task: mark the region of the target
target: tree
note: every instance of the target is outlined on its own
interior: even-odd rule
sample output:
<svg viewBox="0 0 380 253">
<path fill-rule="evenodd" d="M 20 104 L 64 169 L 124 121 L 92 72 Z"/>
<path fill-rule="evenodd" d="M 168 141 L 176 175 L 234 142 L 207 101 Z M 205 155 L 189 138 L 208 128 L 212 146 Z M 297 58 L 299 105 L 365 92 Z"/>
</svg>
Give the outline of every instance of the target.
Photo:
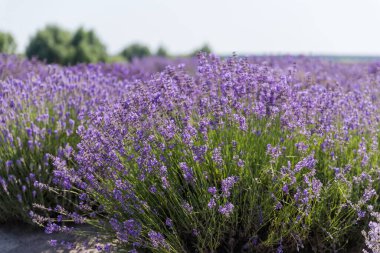
<svg viewBox="0 0 380 253">
<path fill-rule="evenodd" d="M 106 48 L 100 40 L 93 30 L 86 31 L 82 28 L 79 28 L 75 33 L 72 39 L 70 44 L 74 49 L 74 53 L 70 63 L 76 64 L 77 63 L 93 63 L 101 61 L 107 61 L 107 55 Z"/>
<path fill-rule="evenodd" d="M 122 56 L 129 61 L 132 61 L 134 57 L 135 58 L 141 58 L 152 55 L 148 47 L 147 46 L 136 43 L 125 48 L 125 49 L 121 51 L 120 55 Z"/>
<path fill-rule="evenodd" d="M 168 57 L 168 53 L 166 49 L 167 48 L 165 48 L 162 46 L 160 46 L 157 51 L 156 54 L 157 56 L 164 57 Z"/>
<path fill-rule="evenodd" d="M 26 49 L 26 56 L 29 58 L 35 58 L 51 63 L 68 64 L 71 60 L 74 49 L 70 45 L 71 37 L 71 33 L 57 26 L 53 25 L 47 25 L 43 30 L 39 30 L 35 36 L 31 38 L 30 42 Z"/>
<path fill-rule="evenodd" d="M 0 32 L 0 53 L 13 54 L 15 53 L 17 46 L 17 45 L 13 37 L 10 33 L 2 32 Z"/>
<path fill-rule="evenodd" d="M 212 52 L 212 51 L 208 44 L 204 44 L 203 46 L 193 51 L 190 55 L 190 56 L 194 56 L 193 57 L 197 55 L 199 52 L 203 52 L 208 53 L 208 54 Z"/>
</svg>

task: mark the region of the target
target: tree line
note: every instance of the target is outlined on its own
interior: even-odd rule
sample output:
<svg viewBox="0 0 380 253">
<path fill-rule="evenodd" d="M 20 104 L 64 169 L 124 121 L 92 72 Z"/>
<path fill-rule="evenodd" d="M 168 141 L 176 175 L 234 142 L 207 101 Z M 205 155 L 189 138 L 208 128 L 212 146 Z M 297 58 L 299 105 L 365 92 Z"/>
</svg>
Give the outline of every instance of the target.
<svg viewBox="0 0 380 253">
<path fill-rule="evenodd" d="M 87 30 L 80 27 L 74 33 L 55 25 L 48 25 L 42 29 L 37 31 L 31 38 L 25 50 L 25 56 L 30 59 L 34 58 L 49 63 L 55 63 L 63 65 L 72 65 L 80 63 L 110 62 L 121 61 L 131 61 L 135 58 L 141 58 L 154 55 L 162 57 L 171 57 L 166 48 L 161 45 L 156 52 L 152 52 L 147 46 L 139 43 L 134 43 L 126 47 L 116 55 L 109 55 L 104 44 L 97 35 L 94 30 Z M 11 54 L 16 54 L 17 44 L 12 34 L 0 31 L 0 53 Z M 200 51 L 211 53 L 210 47 L 206 44 L 192 52 L 186 56 L 194 56 Z"/>
</svg>

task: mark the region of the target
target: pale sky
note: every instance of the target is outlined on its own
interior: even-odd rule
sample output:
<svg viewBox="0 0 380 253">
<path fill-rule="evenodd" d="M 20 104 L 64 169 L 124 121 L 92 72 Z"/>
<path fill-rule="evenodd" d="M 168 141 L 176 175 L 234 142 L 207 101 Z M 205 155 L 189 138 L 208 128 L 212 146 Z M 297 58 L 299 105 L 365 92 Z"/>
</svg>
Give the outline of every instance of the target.
<svg viewBox="0 0 380 253">
<path fill-rule="evenodd" d="M 144 43 L 154 50 L 161 44 L 174 54 L 187 53 L 207 42 L 217 54 L 230 54 L 235 51 L 239 54 L 257 53 L 262 54 L 290 53 L 295 54 L 339 54 L 362 55 L 380 55 L 380 0 L 217 0 L 71 0 L 0 0 L 0 30 L 11 32 L 17 40 L 19 52 L 23 52 L 31 36 L 47 24 L 57 24 L 72 31 L 80 26 L 94 29 L 106 45 L 109 53 L 116 53 L 129 44 L 135 42 Z"/>
</svg>

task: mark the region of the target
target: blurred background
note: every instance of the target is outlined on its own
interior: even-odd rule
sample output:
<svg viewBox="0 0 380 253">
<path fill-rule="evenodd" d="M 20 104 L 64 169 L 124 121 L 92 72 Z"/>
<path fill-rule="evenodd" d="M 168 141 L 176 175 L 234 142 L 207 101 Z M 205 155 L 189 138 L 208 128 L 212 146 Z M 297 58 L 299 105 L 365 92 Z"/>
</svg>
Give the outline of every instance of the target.
<svg viewBox="0 0 380 253">
<path fill-rule="evenodd" d="M 46 0 L 0 0 L 0 53 L 17 54 L 30 58 L 35 58 L 51 63 L 70 65 L 82 62 L 111 62 L 128 61 L 149 56 L 170 57 L 185 57 L 194 55 L 199 51 L 212 52 L 219 55 L 231 55 L 233 51 L 240 55 L 267 55 L 300 54 L 333 58 L 358 59 L 378 58 L 380 54 L 380 34 L 377 29 L 380 22 L 380 0 L 321 0 L 317 1 L 307 0 L 237 0 L 233 1 L 221 0 L 194 0 L 190 1 L 176 0 L 109 0 L 105 1 L 95 0 L 68 0 L 64 1 Z"/>
</svg>

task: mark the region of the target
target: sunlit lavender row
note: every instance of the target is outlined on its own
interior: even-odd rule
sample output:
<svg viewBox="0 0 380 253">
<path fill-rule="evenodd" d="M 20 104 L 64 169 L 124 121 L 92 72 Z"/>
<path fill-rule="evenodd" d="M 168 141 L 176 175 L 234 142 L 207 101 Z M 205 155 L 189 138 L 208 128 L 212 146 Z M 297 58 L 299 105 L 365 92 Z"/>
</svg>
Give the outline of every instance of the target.
<svg viewBox="0 0 380 253">
<path fill-rule="evenodd" d="M 85 234 L 89 239 L 88 246 L 107 252 L 335 252 L 380 252 L 379 158 L 380 63 L 333 62 L 312 57 L 221 57 L 199 53 L 198 58 L 180 59 L 148 58 L 127 64 L 95 64 L 64 67 L 28 61 L 5 55 L 0 57 L 0 221 L 18 220 L 41 226 L 49 233 L 59 232 Z M 52 247 L 83 247 L 72 242 L 51 240 Z"/>
</svg>

